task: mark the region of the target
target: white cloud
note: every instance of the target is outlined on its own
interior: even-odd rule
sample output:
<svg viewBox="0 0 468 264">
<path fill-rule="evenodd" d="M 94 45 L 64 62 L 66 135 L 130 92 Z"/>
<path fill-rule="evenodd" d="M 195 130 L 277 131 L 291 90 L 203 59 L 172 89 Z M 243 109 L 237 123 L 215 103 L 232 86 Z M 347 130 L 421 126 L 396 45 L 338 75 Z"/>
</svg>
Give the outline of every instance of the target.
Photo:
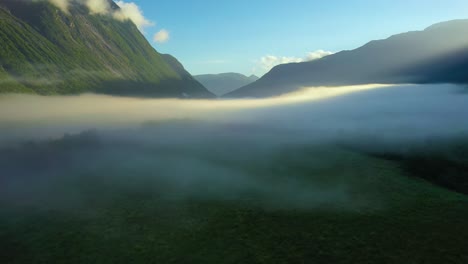
<svg viewBox="0 0 468 264">
<path fill-rule="evenodd" d="M 335 52 L 321 50 L 317 50 L 312 52 L 307 53 L 307 55 L 305 59 L 305 61 L 311 61 L 315 60 L 320 59 L 329 55 L 335 54 L 333 53 Z"/>
<path fill-rule="evenodd" d="M 280 57 L 271 55 L 267 55 L 267 56 L 262 57 L 259 62 L 260 66 L 265 70 L 269 70 L 276 66 L 281 64 L 294 63 L 303 62 L 304 60 L 305 59 L 294 57 Z"/>
<path fill-rule="evenodd" d="M 57 7 L 64 12 L 68 13 L 68 9 L 70 2 L 70 0 L 49 0 L 49 2 Z"/>
<path fill-rule="evenodd" d="M 116 0 L 116 4 L 121 8 L 118 10 L 113 10 L 108 0 L 31 0 L 34 1 L 48 1 L 57 7 L 64 12 L 69 13 L 69 8 L 71 3 L 74 2 L 81 3 L 87 6 L 91 14 L 110 15 L 116 19 L 120 21 L 130 20 L 137 26 L 140 31 L 142 31 L 147 27 L 153 26 L 156 24 L 144 16 L 143 12 L 138 5 L 133 2 L 117 1 Z"/>
<path fill-rule="evenodd" d="M 162 29 L 154 35 L 153 40 L 154 42 L 159 43 L 163 43 L 167 42 L 170 38 L 170 34 L 167 30 L 163 29 Z"/>
<path fill-rule="evenodd" d="M 89 9 L 91 14 L 109 14 L 111 11 L 111 7 L 108 0 L 86 0 L 85 3 L 85 4 Z"/>
<path fill-rule="evenodd" d="M 327 51 L 321 50 L 316 50 L 318 51 L 308 52 L 305 57 L 299 58 L 301 57 L 282 57 L 270 55 L 264 56 L 260 60 L 256 61 L 256 66 L 253 70 L 253 72 L 259 74 L 263 75 L 264 73 L 269 71 L 276 66 L 281 64 L 296 63 L 311 61 L 323 58 L 323 57 L 334 54 L 334 52 Z"/>
<path fill-rule="evenodd" d="M 144 17 L 143 13 L 139 6 L 132 2 L 117 1 L 116 3 L 120 8 L 120 10 L 118 10 L 113 13 L 113 17 L 118 20 L 130 20 L 141 30 L 139 31 L 143 31 L 145 27 L 155 26 L 154 25 L 156 24 Z"/>
</svg>

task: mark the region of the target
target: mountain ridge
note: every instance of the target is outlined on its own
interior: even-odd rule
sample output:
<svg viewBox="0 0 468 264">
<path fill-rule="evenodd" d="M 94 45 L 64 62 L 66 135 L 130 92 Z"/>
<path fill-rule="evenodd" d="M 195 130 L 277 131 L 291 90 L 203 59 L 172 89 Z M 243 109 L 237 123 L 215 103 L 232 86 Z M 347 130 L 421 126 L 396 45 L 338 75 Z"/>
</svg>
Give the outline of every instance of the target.
<svg viewBox="0 0 468 264">
<path fill-rule="evenodd" d="M 295 91 L 303 87 L 352 85 L 374 83 L 396 84 L 405 83 L 468 83 L 468 19 L 463 19 L 439 23 L 431 26 L 421 31 L 412 31 L 391 36 L 385 39 L 371 41 L 360 47 L 353 50 L 345 50 L 318 60 L 308 62 L 285 64 L 274 67 L 271 71 L 255 82 L 226 95 L 226 97 L 264 97 L 275 96 Z"/>
<path fill-rule="evenodd" d="M 193 97 L 214 97 L 181 66 L 180 62 L 174 63 L 175 58 L 170 59 L 157 52 L 140 32 L 135 24 L 129 20 L 119 21 L 108 15 L 91 14 L 85 6 L 76 2 L 67 14 L 47 1 L 26 1 L 0 0 L 0 41 L 3 47 L 0 51 L 0 93 L 26 92 L 44 95 L 55 94 L 77 94 L 87 92 L 121 95 L 159 97 L 182 97 L 186 95 Z M 110 0 L 114 9 L 117 8 L 117 4 Z"/>
</svg>

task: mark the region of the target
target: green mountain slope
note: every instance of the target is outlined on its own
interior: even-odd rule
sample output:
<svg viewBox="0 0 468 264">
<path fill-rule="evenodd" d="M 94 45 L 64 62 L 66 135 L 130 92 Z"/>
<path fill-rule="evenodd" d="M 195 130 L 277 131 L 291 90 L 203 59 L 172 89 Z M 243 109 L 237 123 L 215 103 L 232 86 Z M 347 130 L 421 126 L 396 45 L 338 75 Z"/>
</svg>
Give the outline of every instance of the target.
<svg viewBox="0 0 468 264">
<path fill-rule="evenodd" d="M 131 21 L 118 21 L 108 15 L 91 15 L 86 7 L 77 3 L 71 5 L 69 14 L 64 13 L 54 6 L 46 2 L 0 0 L 0 92 L 31 92 L 45 95 L 52 94 L 74 94 L 86 92 L 93 92 L 111 94 L 143 96 L 161 96 L 180 97 L 184 95 L 192 97 L 211 97 L 212 95 L 186 71 L 172 66 L 162 55 L 155 51 L 138 29 Z M 119 8 L 113 1 L 113 8 Z"/>
</svg>

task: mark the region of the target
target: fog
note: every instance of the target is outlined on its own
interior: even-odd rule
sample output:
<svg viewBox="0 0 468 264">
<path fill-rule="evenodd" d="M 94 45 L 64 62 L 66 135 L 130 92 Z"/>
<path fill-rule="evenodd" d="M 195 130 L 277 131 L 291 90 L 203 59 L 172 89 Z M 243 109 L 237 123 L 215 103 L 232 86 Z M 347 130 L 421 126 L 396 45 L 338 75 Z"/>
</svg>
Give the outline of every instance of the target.
<svg viewBox="0 0 468 264">
<path fill-rule="evenodd" d="M 269 209 L 295 209 L 338 208 L 345 210 L 382 208 L 386 205 L 372 192 L 359 184 L 359 176 L 369 172 L 371 158 L 352 151 L 347 147 L 399 151 L 435 140 L 463 138 L 468 134 L 468 95 L 465 87 L 450 85 L 365 85 L 346 87 L 317 87 L 307 88 L 295 93 L 268 99 L 208 100 L 140 99 L 94 95 L 45 97 L 26 95 L 4 95 L 0 97 L 0 201 L 4 204 L 67 209 L 88 208 L 114 190 L 124 190 L 128 193 L 151 193 L 167 199 L 240 202 Z"/>
<path fill-rule="evenodd" d="M 191 124 L 200 123 L 198 128 L 222 129 L 231 130 L 228 126 L 249 126 L 257 131 L 267 129 L 269 134 L 276 129 L 275 135 L 288 141 L 294 139 L 286 133 L 296 133 L 295 139 L 302 138 L 307 141 L 322 141 L 326 139 L 336 140 L 351 136 L 374 136 L 384 139 L 422 139 L 426 137 L 451 136 L 466 133 L 468 125 L 465 121 L 468 112 L 466 88 L 453 85 L 405 85 L 401 86 L 381 85 L 363 85 L 344 87 L 323 87 L 307 88 L 295 93 L 268 99 L 212 100 L 142 99 L 94 95 L 45 97 L 26 95 L 5 95 L 0 97 L 0 124 L 3 140 L 7 139 L 11 142 L 12 138 L 29 139 L 29 137 L 59 137 L 67 133 L 76 133 L 91 129 L 101 130 L 135 128 L 148 122 L 161 122 L 177 120 L 190 120 Z M 211 137 L 208 132 L 199 136 Z M 296 136 L 303 133 L 302 137 Z"/>
</svg>

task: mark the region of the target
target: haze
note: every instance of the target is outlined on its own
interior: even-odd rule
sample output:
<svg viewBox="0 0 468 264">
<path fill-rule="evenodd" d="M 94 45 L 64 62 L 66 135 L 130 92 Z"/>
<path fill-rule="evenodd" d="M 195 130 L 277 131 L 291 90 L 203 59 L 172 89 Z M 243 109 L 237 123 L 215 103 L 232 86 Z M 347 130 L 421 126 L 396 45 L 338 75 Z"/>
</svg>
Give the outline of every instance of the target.
<svg viewBox="0 0 468 264">
<path fill-rule="evenodd" d="M 301 91 L 277 97 L 265 99 L 213 100 L 149 99 L 127 98 L 96 95 L 42 97 L 25 95 L 4 95 L 0 97 L 0 123 L 4 131 L 14 131 L 15 136 L 31 129 L 36 134 L 37 130 L 48 130 L 55 136 L 91 129 L 117 129 L 135 127 L 147 122 L 178 120 L 188 120 L 206 122 L 212 126 L 217 124 L 222 125 L 240 124 L 251 125 L 261 129 L 272 128 L 287 131 L 296 131 L 304 134 L 316 132 L 307 136 L 307 140 L 319 141 L 324 137 L 339 133 L 346 137 L 352 134 L 379 134 L 384 131 L 386 137 L 391 136 L 409 138 L 415 135 L 424 136 L 437 136 L 447 133 L 455 134 L 465 132 L 468 126 L 463 120 L 468 112 L 467 99 L 464 87 L 452 85 L 363 85 L 344 87 L 305 88 Z"/>
<path fill-rule="evenodd" d="M 303 188 L 300 180 L 288 176 L 290 172 L 285 171 L 281 183 L 267 181 L 256 173 L 244 171 L 245 162 L 268 167 L 274 155 L 288 148 L 292 156 L 298 147 L 308 148 L 322 157 L 309 157 L 308 161 L 317 168 L 330 166 L 334 162 L 347 163 L 338 146 L 344 146 L 379 151 L 401 151 L 423 144 L 429 140 L 439 140 L 463 137 L 468 133 L 468 95 L 463 87 L 451 85 L 405 85 L 401 86 L 368 85 L 362 86 L 327 88 L 308 88 L 296 93 L 269 99 L 212 100 L 138 99 L 91 95 L 60 97 L 42 97 L 23 95 L 6 95 L 1 97 L 0 114 L 3 147 L 19 147 L 33 139 L 42 145 L 41 141 L 58 140 L 70 145 L 63 150 L 74 154 L 72 159 L 66 163 L 47 166 L 40 170 L 33 169 L 36 165 L 20 158 L 14 159 L 2 173 L 4 182 L 3 198 L 15 203 L 25 200 L 25 194 L 38 196 L 27 201 L 50 206 L 60 200 L 61 207 L 77 206 L 77 189 L 71 197 L 65 193 L 53 194 L 49 188 L 58 170 L 76 180 L 83 174 L 104 169 L 108 162 L 120 156 L 126 161 L 111 166 L 118 170 L 111 176 L 100 176 L 90 181 L 102 181 L 114 186 L 117 182 L 159 186 L 166 181 L 185 197 L 202 197 L 210 200 L 243 199 L 251 193 L 260 197 L 256 201 L 270 208 L 311 208 L 323 205 L 342 208 L 369 207 L 374 210 L 383 206 L 376 197 L 368 197 L 365 191 L 360 198 L 351 198 L 350 192 L 357 187 L 348 184 L 344 173 L 342 181 Z M 85 150 L 94 158 L 80 154 Z M 35 179 L 33 184 L 20 179 Z M 154 149 L 153 154 L 148 153 L 144 148 Z M 124 173 L 131 167 L 136 173 Z M 43 201 L 46 192 L 51 200 Z"/>
</svg>

